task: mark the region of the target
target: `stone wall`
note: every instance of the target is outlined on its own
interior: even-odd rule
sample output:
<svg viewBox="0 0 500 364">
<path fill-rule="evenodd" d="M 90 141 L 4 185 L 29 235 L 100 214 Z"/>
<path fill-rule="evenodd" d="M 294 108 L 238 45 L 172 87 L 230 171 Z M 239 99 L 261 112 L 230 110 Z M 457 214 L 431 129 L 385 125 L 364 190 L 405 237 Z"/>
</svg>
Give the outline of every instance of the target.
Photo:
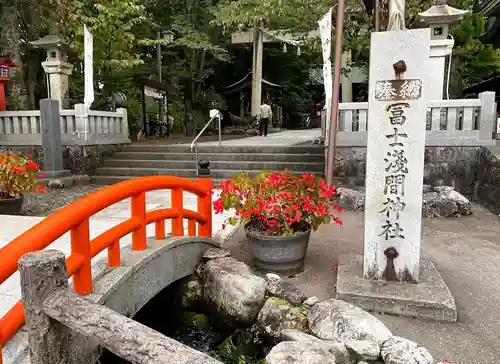
<svg viewBox="0 0 500 364">
<path fill-rule="evenodd" d="M 472 194 L 477 173 L 476 168 L 479 161 L 480 147 L 426 147 L 425 160 L 424 183 L 433 186 L 445 185 L 454 187 L 463 194 Z M 342 183 L 351 186 L 364 186 L 365 180 L 365 172 L 366 148 L 360 147 L 356 148 L 348 147 L 342 147 L 337 149 L 337 156 L 335 170 L 335 176 Z"/>
<path fill-rule="evenodd" d="M 96 169 L 102 165 L 104 159 L 120 149 L 124 145 L 120 144 L 109 144 L 105 145 L 68 146 L 63 146 L 63 157 L 64 169 L 69 170 L 74 175 L 92 175 Z M 0 153 L 11 152 L 15 152 L 32 155 L 34 160 L 38 162 L 43 167 L 43 151 L 41 146 L 20 146 L 4 147 L 0 146 Z"/>
<path fill-rule="evenodd" d="M 474 191 L 474 199 L 490 209 L 490 210 L 496 214 L 500 214 L 500 147 L 486 147 L 481 149 L 479 154 L 477 172 L 478 170 Z"/>
</svg>

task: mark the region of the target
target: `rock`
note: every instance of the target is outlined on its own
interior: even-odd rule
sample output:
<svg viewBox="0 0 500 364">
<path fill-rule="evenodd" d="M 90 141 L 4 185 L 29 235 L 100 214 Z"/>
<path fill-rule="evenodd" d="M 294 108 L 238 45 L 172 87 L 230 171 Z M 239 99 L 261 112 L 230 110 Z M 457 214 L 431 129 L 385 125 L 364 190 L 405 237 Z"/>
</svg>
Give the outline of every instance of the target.
<svg viewBox="0 0 500 364">
<path fill-rule="evenodd" d="M 331 299 L 319 303 L 315 305 L 310 309 L 308 314 L 309 326 L 312 332 L 321 339 L 338 341 L 344 343 L 348 340 L 372 341 L 376 343 L 380 346 L 392 336 L 391 332 L 383 323 L 373 316 L 359 308 L 341 300 Z"/>
<path fill-rule="evenodd" d="M 202 301 L 203 297 L 203 285 L 198 279 L 193 277 L 186 281 L 181 288 L 182 295 L 181 304 L 182 307 L 187 309 L 195 306 Z"/>
<path fill-rule="evenodd" d="M 259 131 L 257 129 L 251 128 L 246 130 L 246 134 L 250 136 L 255 136 L 259 135 Z"/>
<path fill-rule="evenodd" d="M 270 352 L 266 357 L 266 363 L 270 364 L 343 364 L 335 359 L 334 355 L 322 347 L 314 344 L 295 341 L 286 341 L 280 343 L 272 348 Z"/>
<path fill-rule="evenodd" d="M 454 190 L 454 187 L 448 186 L 440 186 L 434 187 L 434 191 L 424 193 L 423 200 L 422 213 L 424 217 L 448 217 L 469 215 L 472 213 L 471 208 L 472 206 L 470 201 L 460 193 Z"/>
<path fill-rule="evenodd" d="M 418 346 L 416 343 L 401 337 L 394 336 L 383 344 L 381 354 L 385 364 L 433 364 L 433 358 L 427 349 Z"/>
<path fill-rule="evenodd" d="M 203 254 L 202 258 L 204 262 L 214 259 L 229 257 L 231 256 L 231 252 L 228 250 L 216 248 L 208 248 Z"/>
<path fill-rule="evenodd" d="M 347 364 L 352 364 L 356 363 L 356 358 L 347 348 L 343 343 L 331 341 L 323 340 L 313 336 L 296 330 L 290 329 L 285 329 L 281 331 L 281 340 L 286 341 L 297 341 L 306 343 L 319 345 L 327 350 L 334 355 L 338 363 Z"/>
<path fill-rule="evenodd" d="M 91 182 L 91 178 L 87 175 L 73 175 L 72 177 L 74 185 L 89 185 Z"/>
<path fill-rule="evenodd" d="M 280 339 L 281 331 L 285 329 L 293 329 L 299 331 L 303 331 L 307 330 L 308 324 L 306 315 L 301 310 L 299 307 L 294 307 L 287 301 L 280 298 L 272 297 L 268 298 L 258 315 L 256 327 L 259 332 L 271 339 L 275 340 Z"/>
<path fill-rule="evenodd" d="M 339 197 L 339 205 L 343 207 L 344 209 L 349 210 L 363 210 L 364 208 L 365 200 L 364 191 L 361 191 L 345 188 L 340 187 L 336 190 Z"/>
<path fill-rule="evenodd" d="M 349 340 L 345 339 L 344 343 L 347 348 L 353 351 L 357 355 L 359 359 L 364 360 L 377 360 L 380 356 L 380 347 L 378 343 L 374 341 L 370 340 Z"/>
<path fill-rule="evenodd" d="M 309 308 L 313 307 L 315 305 L 320 302 L 320 299 L 314 296 L 307 298 L 304 302 L 305 305 Z"/>
<path fill-rule="evenodd" d="M 270 295 L 276 297 L 281 298 L 295 305 L 300 305 L 305 301 L 307 297 L 296 287 L 292 284 L 281 279 L 279 275 L 272 273 L 266 274 L 266 279 L 268 286 L 268 291 Z"/>
<path fill-rule="evenodd" d="M 267 284 L 264 279 L 253 274 L 247 265 L 231 257 L 217 259 L 211 260 L 206 263 L 202 272 L 203 290 L 205 299 L 214 304 L 218 312 L 231 320 L 242 323 L 250 324 L 254 322 L 265 301 L 265 296 Z"/>
</svg>

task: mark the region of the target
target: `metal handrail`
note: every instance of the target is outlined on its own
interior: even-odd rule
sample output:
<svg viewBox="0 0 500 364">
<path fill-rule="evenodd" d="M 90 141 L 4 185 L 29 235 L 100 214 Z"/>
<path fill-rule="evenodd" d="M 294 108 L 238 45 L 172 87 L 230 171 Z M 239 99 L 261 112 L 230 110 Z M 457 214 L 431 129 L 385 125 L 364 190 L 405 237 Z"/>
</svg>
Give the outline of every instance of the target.
<svg viewBox="0 0 500 364">
<path fill-rule="evenodd" d="M 210 118 L 210 119 L 206 124 L 202 130 L 200 131 L 191 144 L 191 152 L 193 152 L 193 148 L 195 148 L 196 163 L 197 161 L 198 163 L 198 140 L 202 135 L 214 119 L 218 118 L 219 136 L 219 146 L 223 145 L 222 144 L 222 134 L 221 117 L 222 115 L 219 111 L 217 114 Z M 198 168 L 198 164 L 196 164 L 197 166 L 197 170 Z"/>
</svg>

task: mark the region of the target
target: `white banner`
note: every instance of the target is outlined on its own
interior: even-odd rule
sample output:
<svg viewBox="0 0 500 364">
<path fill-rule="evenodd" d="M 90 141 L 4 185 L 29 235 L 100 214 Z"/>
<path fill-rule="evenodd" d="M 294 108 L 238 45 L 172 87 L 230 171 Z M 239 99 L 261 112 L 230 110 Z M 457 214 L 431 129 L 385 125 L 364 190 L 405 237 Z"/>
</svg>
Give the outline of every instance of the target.
<svg viewBox="0 0 500 364">
<path fill-rule="evenodd" d="M 332 21 L 332 8 L 318 21 L 319 27 L 319 31 L 322 45 L 323 63 L 323 77 L 325 93 L 326 110 L 326 114 L 325 135 L 322 136 L 325 138 L 325 146 L 328 146 L 328 132 L 331 116 L 331 104 L 333 84 L 332 77 L 332 70 L 330 56 L 331 58 L 331 43 Z"/>
<path fill-rule="evenodd" d="M 84 24 L 84 103 L 87 107 L 89 109 L 94 100 L 93 70 L 93 38 L 92 34 L 88 30 Z"/>
</svg>

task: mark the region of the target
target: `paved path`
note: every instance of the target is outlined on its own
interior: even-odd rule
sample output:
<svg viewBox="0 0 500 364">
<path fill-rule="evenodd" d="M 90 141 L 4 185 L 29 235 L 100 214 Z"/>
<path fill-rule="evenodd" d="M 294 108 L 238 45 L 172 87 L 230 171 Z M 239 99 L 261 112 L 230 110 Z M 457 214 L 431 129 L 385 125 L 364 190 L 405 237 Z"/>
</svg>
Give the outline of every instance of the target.
<svg viewBox="0 0 500 364">
<path fill-rule="evenodd" d="M 434 357 L 436 363 L 445 358 L 452 364 L 498 364 L 500 356 L 500 218 L 483 207 L 475 205 L 473 215 L 456 219 L 424 219 L 423 224 L 421 258 L 434 262 L 456 301 L 458 310 L 458 323 L 446 323 L 385 315 L 376 315 L 391 329 L 393 333 L 415 341 L 430 350 Z M 363 234 L 364 224 L 362 212 L 345 211 L 341 216 L 345 224 L 342 228 L 334 224 L 324 226 L 312 235 L 307 254 L 305 272 L 289 279 L 309 296 L 315 295 L 322 299 L 335 297 L 336 274 L 335 269 L 339 254 L 363 254 Z M 232 251 L 234 257 L 247 262 L 251 261 L 243 232 L 241 228 L 224 246 Z"/>
<path fill-rule="evenodd" d="M 90 219 L 90 234 L 92 239 L 113 227 L 119 223 L 126 220 L 131 216 L 130 205 L 130 199 L 126 199 L 112 206 L 101 211 Z M 1 221 L 0 238 L 0 247 L 5 245 L 18 236 L 39 222 L 43 220 L 43 217 L 33 217 L 2 215 L 0 219 Z M 0 285 L 0 319 L 21 297 L 20 286 L 18 273 L 17 273 Z M 159 190 L 146 193 L 146 207 L 147 211 L 171 207 L 170 196 L 170 190 Z M 68 256 L 70 253 L 70 241 L 69 232 L 50 245 L 49 248 L 61 250 Z M 184 194 L 184 208 L 196 211 L 197 209 L 196 195 L 186 192 Z M 224 221 L 228 215 L 228 212 L 224 215 L 217 215 L 213 214 L 213 235 L 219 232 Z M 154 224 L 150 224 L 147 228 L 147 237 L 154 237 Z M 131 236 L 129 235 L 121 239 L 121 245 L 124 246 L 131 243 Z M 93 262 L 106 257 L 106 251 L 104 251 L 94 258 Z M 166 228 L 168 234 L 171 230 L 171 224 L 167 221 Z M 187 222 L 185 219 L 185 228 L 187 232 Z"/>
<path fill-rule="evenodd" d="M 223 135 L 222 146 L 291 146 L 307 142 L 311 142 L 320 137 L 321 133 L 321 129 L 292 130 L 279 132 L 270 134 L 266 137 L 261 136 L 249 137 L 241 139 L 225 140 Z M 217 146 L 219 145 L 218 141 L 213 141 L 211 142 L 202 142 L 198 144 L 201 146 Z"/>
</svg>

